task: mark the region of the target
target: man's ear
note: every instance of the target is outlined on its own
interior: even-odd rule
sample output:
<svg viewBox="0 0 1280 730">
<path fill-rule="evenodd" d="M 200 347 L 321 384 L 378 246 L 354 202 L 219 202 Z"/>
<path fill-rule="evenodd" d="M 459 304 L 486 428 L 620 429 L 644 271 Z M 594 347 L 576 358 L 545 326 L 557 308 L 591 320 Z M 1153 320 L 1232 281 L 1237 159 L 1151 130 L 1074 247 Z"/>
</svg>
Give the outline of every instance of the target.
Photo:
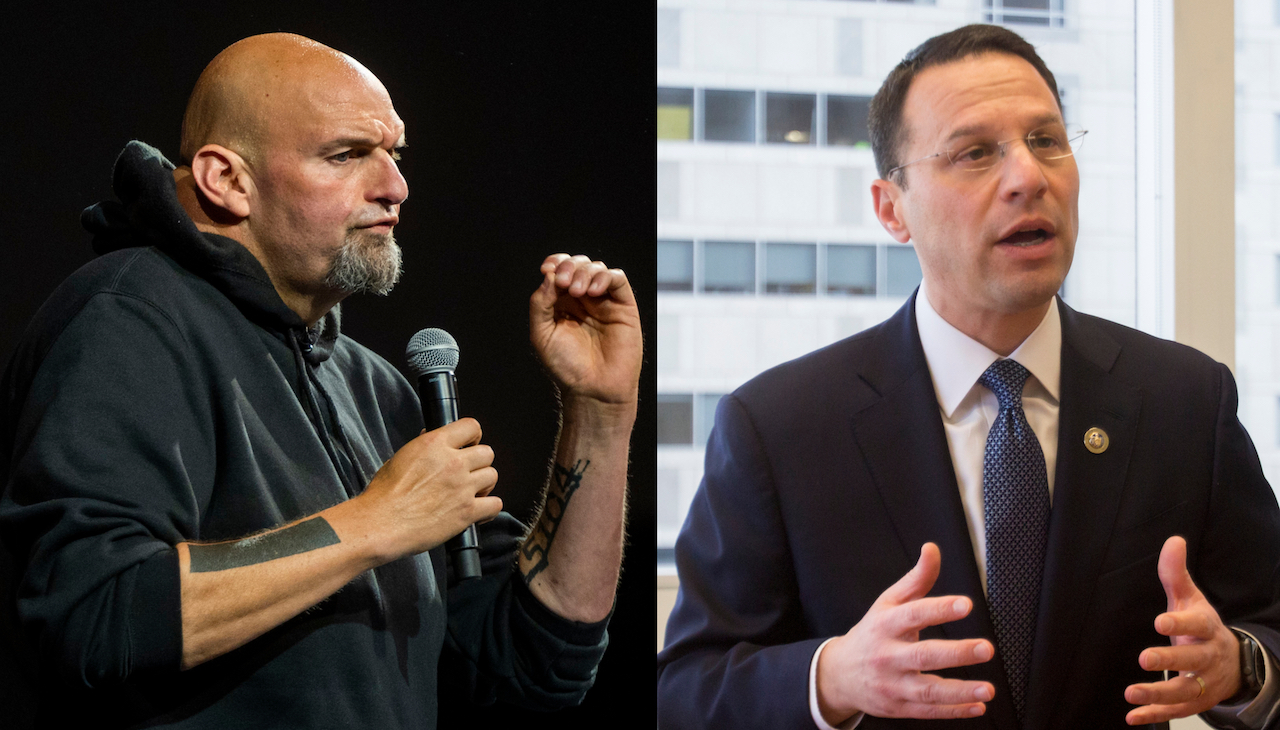
<svg viewBox="0 0 1280 730">
<path fill-rule="evenodd" d="M 878 179 L 872 182 L 871 190 L 874 210 L 878 219 L 887 232 L 899 243 L 907 243 L 911 238 L 904 215 L 904 191 L 893 182 L 882 179 Z"/>
<path fill-rule="evenodd" d="M 249 197 L 253 189 L 253 183 L 244 160 L 239 154 L 225 147 L 214 144 L 207 144 L 199 149 L 192 159 L 191 168 L 195 184 L 205 204 L 224 212 L 222 217 L 213 214 L 217 211 L 205 209 L 213 219 L 228 216 L 237 219 L 247 218 L 250 213 Z"/>
</svg>

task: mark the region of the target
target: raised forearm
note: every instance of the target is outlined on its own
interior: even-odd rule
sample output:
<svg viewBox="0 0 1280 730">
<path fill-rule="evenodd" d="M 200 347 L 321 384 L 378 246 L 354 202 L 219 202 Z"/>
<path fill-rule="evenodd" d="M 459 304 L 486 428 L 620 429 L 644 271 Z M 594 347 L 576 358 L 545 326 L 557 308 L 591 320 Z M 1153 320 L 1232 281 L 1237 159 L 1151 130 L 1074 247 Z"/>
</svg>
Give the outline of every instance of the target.
<svg viewBox="0 0 1280 730">
<path fill-rule="evenodd" d="M 501 499 L 487 496 L 498 476 L 491 466 L 494 452 L 478 442 L 482 433 L 475 419 L 465 418 L 411 440 L 386 462 L 360 495 L 291 525 L 236 541 L 216 544 L 178 544 L 182 610 L 183 668 L 189 668 L 241 646 L 323 600 L 364 571 L 404 556 L 425 552 L 461 531 L 466 525 L 495 517 L 501 509 Z"/>
<path fill-rule="evenodd" d="M 188 669 L 239 647 L 324 600 L 361 573 L 385 561 L 375 552 L 370 534 L 363 527 L 358 503 L 346 502 L 280 529 L 236 541 L 212 544 L 182 543 L 178 545 L 182 611 L 183 669 Z"/>
<path fill-rule="evenodd" d="M 565 399 L 563 422 L 542 510 L 519 552 L 519 570 L 534 595 L 551 610 L 568 619 L 583 622 L 596 622 L 606 617 L 612 608 L 623 550 L 629 441 L 635 418 L 635 403 L 603 404 Z"/>
</svg>

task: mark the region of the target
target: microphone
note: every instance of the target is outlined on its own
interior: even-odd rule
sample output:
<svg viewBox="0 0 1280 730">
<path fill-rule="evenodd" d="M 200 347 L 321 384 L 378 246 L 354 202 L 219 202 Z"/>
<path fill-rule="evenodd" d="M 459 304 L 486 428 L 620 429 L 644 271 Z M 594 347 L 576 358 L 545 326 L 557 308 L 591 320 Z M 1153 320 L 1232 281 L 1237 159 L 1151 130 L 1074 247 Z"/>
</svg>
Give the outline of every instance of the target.
<svg viewBox="0 0 1280 730">
<path fill-rule="evenodd" d="M 411 339 L 406 350 L 410 368 L 417 378 L 423 416 L 427 430 L 433 430 L 458 420 L 457 389 L 454 371 L 459 360 L 459 350 L 455 339 L 442 329 L 429 328 L 418 331 Z M 481 577 L 481 566 L 476 528 L 473 524 L 446 542 L 446 549 L 456 580 L 467 580 Z"/>
</svg>

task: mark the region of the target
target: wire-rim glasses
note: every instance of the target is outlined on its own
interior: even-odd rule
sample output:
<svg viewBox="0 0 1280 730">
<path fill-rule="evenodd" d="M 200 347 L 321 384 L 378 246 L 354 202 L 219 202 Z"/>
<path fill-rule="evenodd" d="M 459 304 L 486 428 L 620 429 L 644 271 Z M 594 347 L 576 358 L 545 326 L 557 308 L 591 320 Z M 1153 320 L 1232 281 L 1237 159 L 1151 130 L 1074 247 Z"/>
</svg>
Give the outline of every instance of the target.
<svg viewBox="0 0 1280 730">
<path fill-rule="evenodd" d="M 950 148 L 903 164 L 890 169 L 886 175 L 888 177 L 908 166 L 931 159 L 945 156 L 953 168 L 965 172 L 980 172 L 994 167 L 1004 159 L 1009 144 L 1020 141 L 1024 141 L 1034 156 L 1041 161 L 1056 160 L 1072 156 L 1082 147 L 1087 130 L 1075 125 L 1052 124 L 1033 130 L 1025 136 L 998 142 L 972 138 L 961 138 Z"/>
</svg>

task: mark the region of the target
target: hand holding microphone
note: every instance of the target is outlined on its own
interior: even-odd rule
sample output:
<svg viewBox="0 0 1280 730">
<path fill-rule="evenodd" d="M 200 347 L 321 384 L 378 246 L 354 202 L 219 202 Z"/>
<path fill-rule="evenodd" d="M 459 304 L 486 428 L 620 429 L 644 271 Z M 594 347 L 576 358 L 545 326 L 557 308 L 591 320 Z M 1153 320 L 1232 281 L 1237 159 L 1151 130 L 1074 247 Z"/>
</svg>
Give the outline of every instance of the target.
<svg viewBox="0 0 1280 730">
<path fill-rule="evenodd" d="M 498 479 L 493 466 L 493 449 L 479 442 L 483 433 L 475 418 L 457 418 L 456 391 L 451 369 L 457 362 L 457 346 L 447 334 L 435 329 L 452 345 L 452 362 L 434 362 L 435 358 L 448 357 L 447 347 L 428 347 L 422 369 L 435 371 L 421 374 L 424 415 L 430 430 L 407 442 L 380 468 L 363 493 L 353 500 L 365 506 L 357 534 L 375 544 L 375 565 L 429 550 L 464 532 L 471 524 L 492 519 L 502 510 L 502 500 L 489 494 Z M 453 563 L 455 575 L 478 575 L 478 550 L 471 550 L 468 557 L 465 542 L 463 564 Z M 448 370 L 448 377 L 432 380 L 434 374 Z"/>
<path fill-rule="evenodd" d="M 435 328 L 422 329 L 412 337 L 406 351 L 410 367 L 417 378 L 418 388 L 424 420 L 427 430 L 433 431 L 458 420 L 457 385 L 454 371 L 459 359 L 458 346 L 453 337 L 443 330 Z M 481 577 L 481 568 L 477 535 L 474 523 L 467 526 L 462 532 L 448 540 L 446 549 L 455 576 L 459 581 Z"/>
</svg>

